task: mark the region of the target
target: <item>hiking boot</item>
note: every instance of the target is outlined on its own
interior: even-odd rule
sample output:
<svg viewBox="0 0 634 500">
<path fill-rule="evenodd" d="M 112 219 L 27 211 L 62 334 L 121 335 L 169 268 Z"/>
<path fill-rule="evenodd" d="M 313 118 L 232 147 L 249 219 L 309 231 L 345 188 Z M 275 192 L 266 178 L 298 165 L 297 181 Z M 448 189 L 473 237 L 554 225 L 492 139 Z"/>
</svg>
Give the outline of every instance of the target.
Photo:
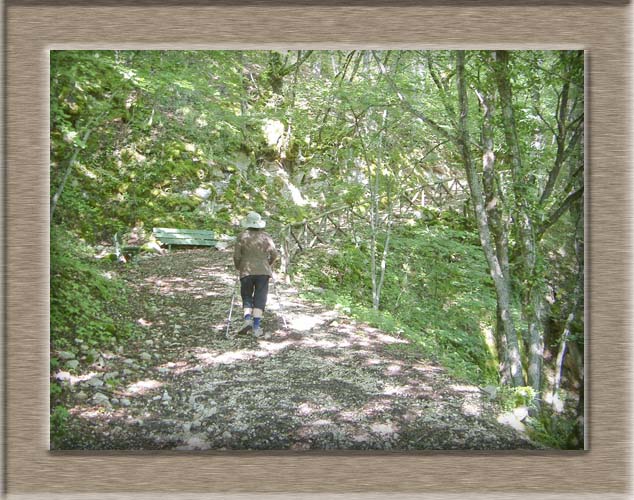
<svg viewBox="0 0 634 500">
<path fill-rule="evenodd" d="M 254 337 L 259 338 L 263 336 L 262 328 L 260 327 L 258 327 L 253 329 L 253 333 Z"/>
<path fill-rule="evenodd" d="M 238 332 L 238 334 L 242 334 L 247 332 L 248 331 L 253 328 L 253 320 L 251 319 L 245 319 L 243 325 Z"/>
</svg>

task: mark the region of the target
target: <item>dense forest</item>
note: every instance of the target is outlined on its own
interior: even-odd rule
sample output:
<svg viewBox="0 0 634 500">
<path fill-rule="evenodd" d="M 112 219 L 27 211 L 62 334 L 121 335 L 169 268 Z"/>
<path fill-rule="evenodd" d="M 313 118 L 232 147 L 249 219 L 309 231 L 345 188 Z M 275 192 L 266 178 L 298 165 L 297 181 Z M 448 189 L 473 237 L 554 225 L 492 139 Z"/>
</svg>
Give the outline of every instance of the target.
<svg viewBox="0 0 634 500">
<path fill-rule="evenodd" d="M 65 397 L 70 388 L 54 376 L 60 368 L 76 372 L 81 362 L 93 362 L 99 352 L 127 343 L 139 328 L 129 312 L 131 290 L 119 276 L 145 256 L 163 252 L 151 233 L 154 227 L 212 230 L 229 244 L 239 231 L 238 222 L 251 210 L 262 214 L 281 253 L 280 279 L 297 287 L 304 296 L 407 340 L 408 355 L 437 361 L 457 378 L 487 389 L 490 396 L 529 410 L 527 421 L 532 437 L 554 448 L 584 448 L 584 54 L 580 51 L 54 51 L 50 52 L 51 386 L 52 433 L 61 433 L 69 415 Z"/>
</svg>

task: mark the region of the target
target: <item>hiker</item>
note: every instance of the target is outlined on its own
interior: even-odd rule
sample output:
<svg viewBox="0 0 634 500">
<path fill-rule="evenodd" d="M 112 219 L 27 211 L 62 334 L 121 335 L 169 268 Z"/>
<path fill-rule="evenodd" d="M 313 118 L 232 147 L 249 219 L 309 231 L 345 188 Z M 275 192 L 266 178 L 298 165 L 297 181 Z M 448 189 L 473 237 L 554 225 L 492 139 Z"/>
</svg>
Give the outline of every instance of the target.
<svg viewBox="0 0 634 500">
<path fill-rule="evenodd" d="M 262 337 L 261 321 L 267 301 L 269 279 L 273 277 L 272 267 L 280 256 L 270 235 L 262 230 L 267 224 L 257 212 L 250 212 L 241 222 L 241 226 L 245 229 L 237 239 L 234 251 L 234 264 L 239 273 L 244 314 L 244 324 L 238 333 L 245 333 L 252 329 L 255 337 Z M 268 332 L 264 336 L 265 340 L 271 337 Z"/>
</svg>

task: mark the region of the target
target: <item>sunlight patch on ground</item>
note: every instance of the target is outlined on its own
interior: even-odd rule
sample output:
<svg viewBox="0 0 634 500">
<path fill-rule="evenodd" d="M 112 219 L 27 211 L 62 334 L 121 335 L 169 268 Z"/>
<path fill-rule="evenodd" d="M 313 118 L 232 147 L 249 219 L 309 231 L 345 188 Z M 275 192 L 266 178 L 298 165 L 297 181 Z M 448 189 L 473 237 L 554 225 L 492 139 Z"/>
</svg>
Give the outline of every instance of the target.
<svg viewBox="0 0 634 500">
<path fill-rule="evenodd" d="M 479 393 L 480 389 L 478 387 L 469 385 L 462 385 L 454 384 L 449 386 L 453 391 L 460 392 Z"/>
<path fill-rule="evenodd" d="M 126 419 L 124 418 L 131 419 L 131 417 L 127 414 L 125 410 L 121 409 L 114 410 L 110 409 L 107 410 L 102 407 L 89 407 L 89 408 L 77 406 L 70 410 L 70 413 L 76 416 L 89 420 L 95 420 L 106 421 L 115 418 Z"/>
<path fill-rule="evenodd" d="M 367 442 L 370 438 L 369 434 L 366 434 L 368 433 L 362 431 L 351 436 L 351 441 L 359 443 L 363 442 Z"/>
<path fill-rule="evenodd" d="M 368 358 L 365 362 L 366 365 L 370 366 L 374 366 L 382 364 L 384 364 L 384 361 L 380 359 L 376 358 Z"/>
<path fill-rule="evenodd" d="M 392 436 L 397 434 L 400 429 L 398 425 L 397 425 L 392 422 L 386 422 L 382 423 L 375 423 L 370 426 L 371 431 L 377 434 L 384 436 Z"/>
<path fill-rule="evenodd" d="M 255 351 L 231 351 L 219 354 L 212 352 L 196 353 L 196 358 L 207 365 L 224 364 L 229 364 L 238 361 L 248 360 L 253 358 Z"/>
<path fill-rule="evenodd" d="M 202 350 L 194 355 L 198 360 L 206 365 L 224 365 L 234 363 L 240 361 L 247 361 L 256 358 L 261 358 L 270 356 L 284 349 L 295 342 L 289 340 L 280 342 L 270 342 L 262 340 L 258 342 L 261 349 L 253 350 L 238 350 L 225 352 Z"/>
<path fill-rule="evenodd" d="M 321 418 L 323 419 L 319 419 L 312 422 L 311 423 L 310 425 L 317 426 L 322 426 L 331 425 L 333 424 L 332 420 L 328 419 L 325 419 Z"/>
<path fill-rule="evenodd" d="M 444 370 L 440 367 L 432 366 L 423 364 L 420 364 L 413 366 L 412 369 L 421 372 L 432 373 L 437 372 L 441 372 Z"/>
<path fill-rule="evenodd" d="M 310 330 L 318 325 L 322 323 L 319 317 L 304 315 L 294 315 L 290 317 L 288 322 L 289 326 L 295 330 L 300 331 L 306 331 Z"/>
<path fill-rule="evenodd" d="M 185 372 L 190 370 L 192 368 L 190 364 L 185 361 L 180 361 L 176 362 L 169 362 L 156 368 L 160 371 L 163 370 L 171 370 L 174 374 L 179 375 Z"/>
<path fill-rule="evenodd" d="M 361 417 L 357 411 L 340 411 L 339 416 L 342 420 L 350 422 L 357 422 L 361 420 Z"/>
<path fill-rule="evenodd" d="M 202 294 L 195 295 L 194 298 L 197 299 L 202 299 L 206 297 L 216 297 L 223 296 L 224 298 L 224 294 L 222 294 L 215 292 L 211 291 L 207 291 Z"/>
<path fill-rule="evenodd" d="M 482 411 L 481 405 L 475 401 L 465 400 L 462 404 L 461 409 L 462 413 L 467 416 L 480 416 Z"/>
<path fill-rule="evenodd" d="M 363 406 L 361 410 L 364 414 L 369 415 L 374 415 L 378 414 L 383 413 L 390 410 L 392 406 L 391 400 L 387 399 L 378 399 L 370 402 Z"/>
<path fill-rule="evenodd" d="M 308 331 L 324 323 L 331 318 L 327 316 L 318 314 L 306 314 L 298 313 L 295 309 L 294 313 L 286 315 L 287 322 L 290 328 L 300 331 Z M 284 315 L 284 307 L 279 308 L 279 304 L 277 304 L 277 308 L 280 315 Z M 276 308 L 272 307 L 274 311 Z"/>
<path fill-rule="evenodd" d="M 387 367 L 385 371 L 386 371 L 387 375 L 396 375 L 400 373 L 402 369 L 400 365 L 396 364 L 392 364 Z"/>
<path fill-rule="evenodd" d="M 433 387 L 429 385 L 422 383 L 418 381 L 414 381 L 410 387 L 412 391 L 419 395 L 425 393 L 433 392 Z"/>
<path fill-rule="evenodd" d="M 409 388 L 406 386 L 398 386 L 390 384 L 386 384 L 383 394 L 388 395 L 398 395 L 400 396 L 405 395 L 410 393 Z"/>
<path fill-rule="evenodd" d="M 86 410 L 78 412 L 80 416 L 86 419 L 96 419 L 102 416 L 103 416 L 103 410 L 97 410 L 89 409 L 91 410 Z"/>
<path fill-rule="evenodd" d="M 307 416 L 317 411 L 319 411 L 319 408 L 315 406 L 308 403 L 301 403 L 297 408 L 297 413 L 301 416 Z"/>
<path fill-rule="evenodd" d="M 98 374 L 95 372 L 91 372 L 78 376 L 77 376 L 65 371 L 60 371 L 56 373 L 55 378 L 60 381 L 66 381 L 72 386 L 79 382 L 83 382 L 93 378 Z"/>
<path fill-rule="evenodd" d="M 139 394 L 143 394 L 157 389 L 165 385 L 161 382 L 156 380 L 148 379 L 131 384 L 126 390 L 126 395 Z"/>
<path fill-rule="evenodd" d="M 259 344 L 264 350 L 266 354 L 269 354 L 280 351 L 291 345 L 295 344 L 295 342 L 289 340 L 278 342 L 272 342 L 261 340 Z"/>
</svg>

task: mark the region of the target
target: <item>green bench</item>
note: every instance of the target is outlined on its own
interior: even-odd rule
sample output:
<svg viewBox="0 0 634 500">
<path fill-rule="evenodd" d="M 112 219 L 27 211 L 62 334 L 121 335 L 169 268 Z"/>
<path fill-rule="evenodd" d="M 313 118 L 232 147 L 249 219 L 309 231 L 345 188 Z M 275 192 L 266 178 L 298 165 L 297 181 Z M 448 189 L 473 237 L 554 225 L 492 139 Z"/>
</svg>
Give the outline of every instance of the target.
<svg viewBox="0 0 634 500">
<path fill-rule="evenodd" d="M 162 244 L 167 245 L 170 250 L 172 245 L 205 246 L 213 246 L 217 244 L 214 231 L 168 228 L 153 228 L 153 237 Z"/>
</svg>

